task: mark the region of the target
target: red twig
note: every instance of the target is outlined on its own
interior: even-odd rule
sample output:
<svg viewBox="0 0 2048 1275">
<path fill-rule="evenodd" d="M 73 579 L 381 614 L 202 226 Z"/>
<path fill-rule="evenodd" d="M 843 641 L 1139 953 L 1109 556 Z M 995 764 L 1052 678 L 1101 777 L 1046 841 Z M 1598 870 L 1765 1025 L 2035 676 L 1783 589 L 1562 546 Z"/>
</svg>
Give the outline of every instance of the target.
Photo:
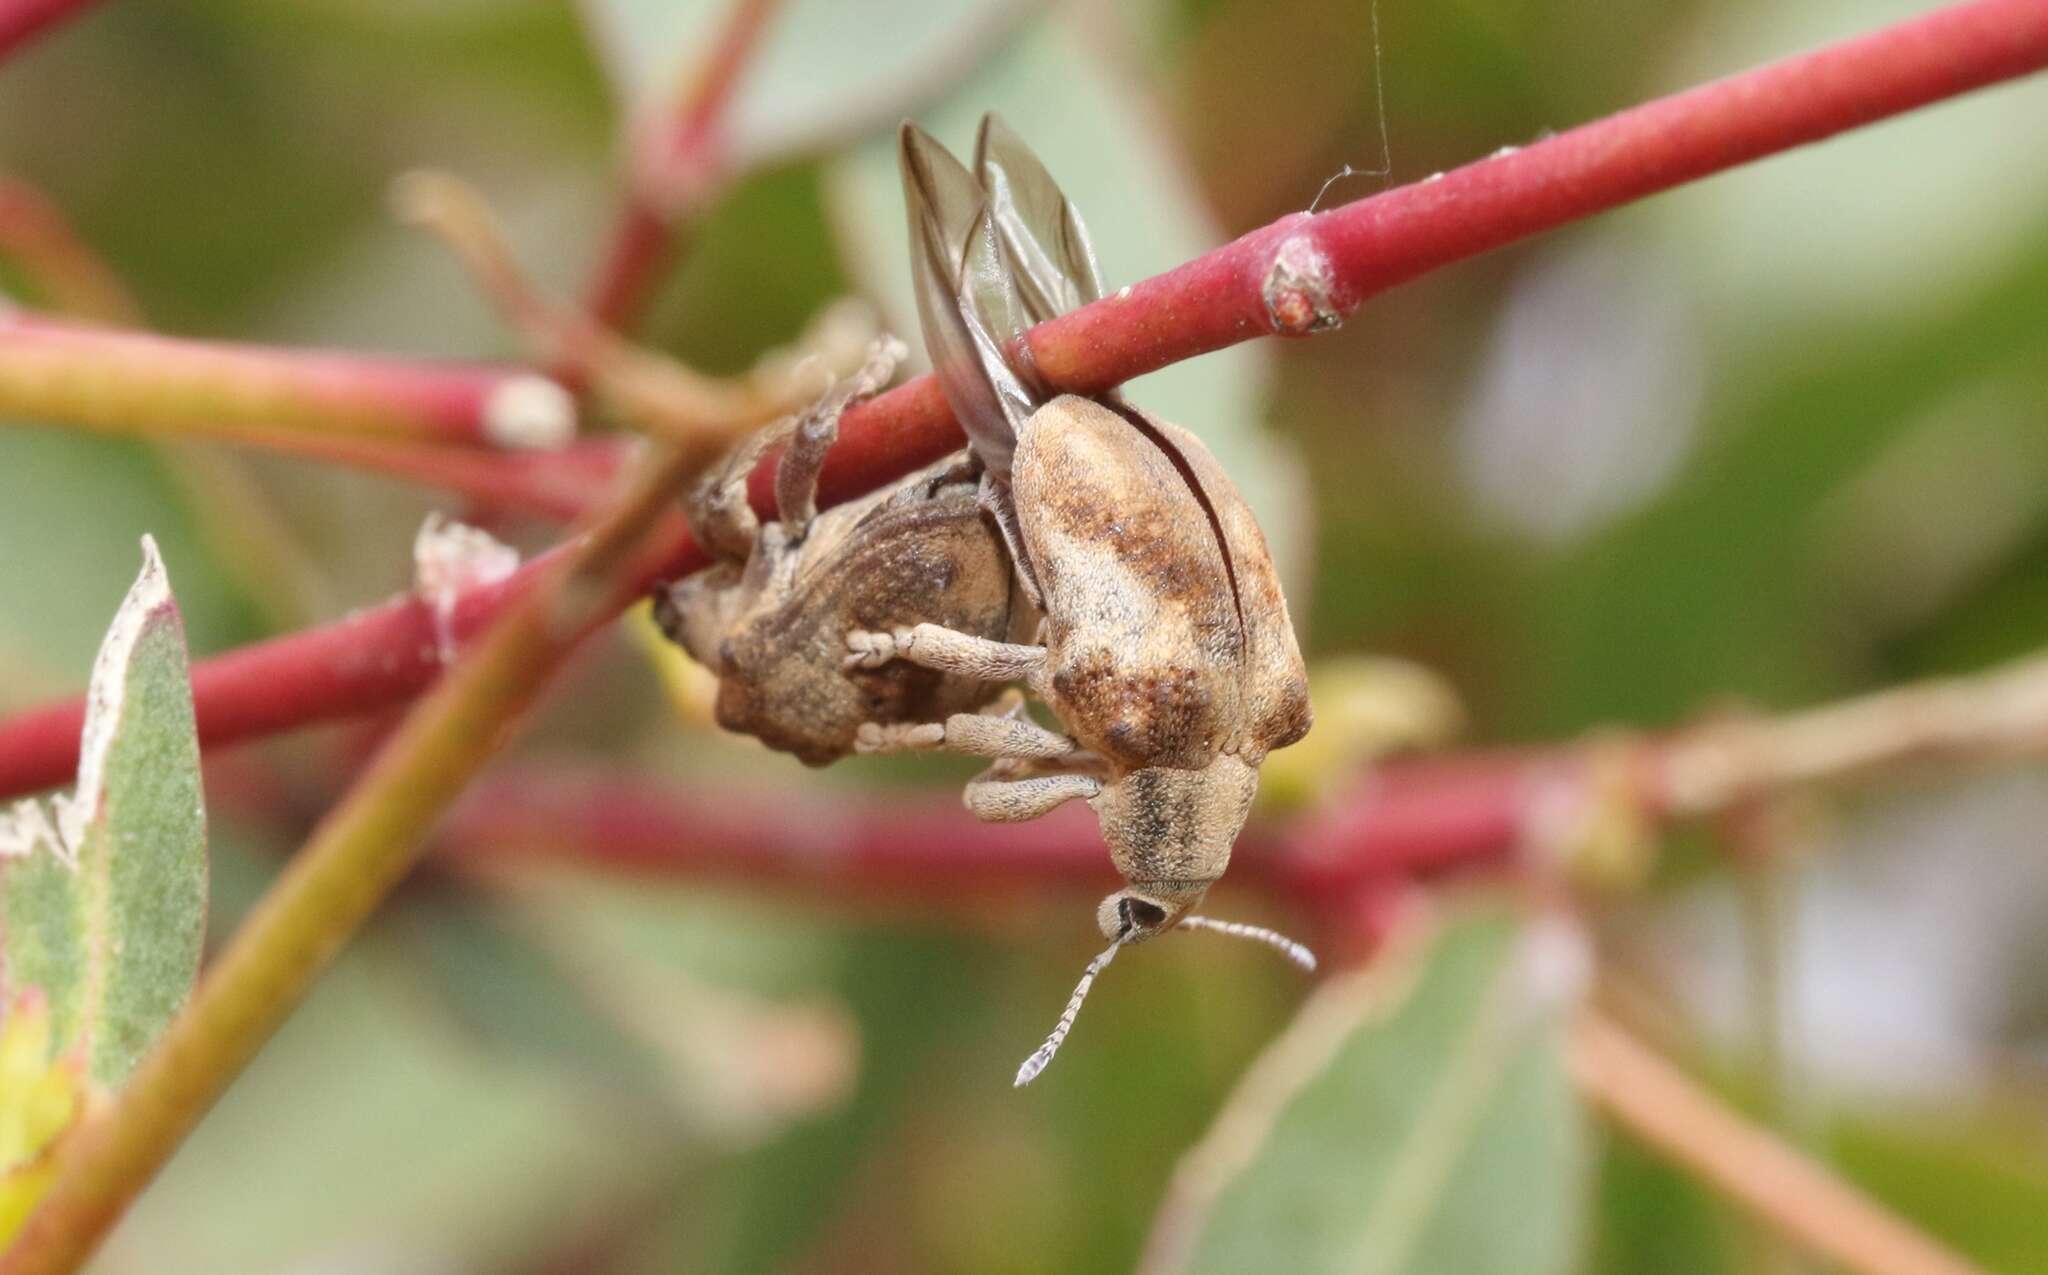
<svg viewBox="0 0 2048 1275">
<path fill-rule="evenodd" d="M 1714 173 L 2048 66 L 2048 5 L 2038 0 L 1973 0 L 1658 100 L 1449 172 L 1318 214 L 1292 214 L 1205 255 L 1033 330 L 1027 338 L 1038 369 L 1053 383 L 1081 394 L 1101 391 L 1168 365 L 1263 335 L 1299 335 L 1334 325 L 1375 293 L 1455 262 Z M 839 500 L 960 446 L 960 435 L 936 386 L 924 377 L 849 412 L 824 478 L 825 495 Z M 751 487 L 758 508 L 772 508 L 772 469 L 764 462 Z"/>
<path fill-rule="evenodd" d="M 1474 871 L 1529 867 L 1593 882 L 1631 879 L 1646 867 L 1662 826 L 1731 810 L 1790 790 L 1864 782 L 1910 767 L 1992 765 L 2048 755 L 2048 654 L 1966 677 L 1923 681 L 1776 716 L 1718 717 L 1659 738 L 1608 732 L 1550 747 L 1389 761 L 1306 816 L 1255 826 L 1239 843 L 1230 880 L 1272 890 L 1345 926 L 1414 880 Z M 1072 808 L 1027 824 L 981 825 L 948 797 L 806 799 L 779 788 L 772 797 L 724 788 L 696 791 L 613 774 L 578 776 L 552 765 L 489 782 L 448 825 L 446 852 L 467 863 L 535 854 L 653 875 L 704 876 L 922 898 L 1110 881 L 1100 839 L 1086 810 Z"/>
<path fill-rule="evenodd" d="M 780 0 L 735 0 L 724 25 L 676 112 L 635 148 L 635 163 L 622 209 L 584 304 L 599 323 L 616 330 L 631 329 L 644 307 L 653 285 L 670 258 L 675 223 L 697 209 L 724 180 L 727 168 L 724 125 L 727 107 Z"/>
<path fill-rule="evenodd" d="M 1429 270 L 1706 174 L 2048 65 L 2048 7 L 2039 0 L 1975 0 L 1615 115 L 1525 148 L 1319 215 L 1294 215 L 1151 280 L 1034 330 L 1029 339 L 1040 368 L 1062 386 L 1092 391 L 1253 336 L 1312 329 L 1324 314 L 1342 315 L 1376 291 Z M 194 667 L 202 732 L 218 741 L 374 710 L 416 694 L 437 670 L 412 604 L 393 604 L 356 620 L 201 661 Z M 958 448 L 961 437 L 935 381 L 926 376 L 850 410 L 824 475 L 823 499 L 843 500 Z M 52 730 L 53 720 L 77 721 L 75 703 L 0 724 L 0 794 L 46 785 L 68 774 L 77 739 Z M 756 507 L 772 513 L 772 455 L 752 477 Z M 667 563 L 668 575 L 697 569 L 704 559 L 689 545 Z M 464 601 L 465 613 L 491 611 L 502 600 L 492 591 Z"/>
<path fill-rule="evenodd" d="M 561 387 L 527 370 L 193 340 L 65 322 L 23 312 L 0 312 L 0 406 L 11 414 L 156 436 L 244 432 L 346 434 L 487 447 L 559 446 L 574 430 L 574 409 Z"/>
<path fill-rule="evenodd" d="M 0 250 L 27 274 L 43 301 L 56 311 L 109 323 L 132 325 L 140 323 L 140 311 L 128 290 L 106 263 L 83 241 L 56 205 L 38 189 L 21 181 L 0 177 Z"/>
<path fill-rule="evenodd" d="M 3 59 L 50 26 L 74 16 L 91 5 L 94 0 L 0 0 L 0 59 Z"/>
<path fill-rule="evenodd" d="M 973 820 L 953 796 L 813 797 L 689 788 L 609 773 L 567 774 L 559 767 L 534 767 L 488 779 L 474 789 L 445 827 L 444 853 L 475 864 L 529 856 L 566 859 L 634 874 L 759 882 L 922 899 L 1010 893 L 1019 888 L 1104 885 L 1115 880 L 1090 812 L 1076 805 L 1029 823 L 991 824 Z M 1385 884 L 1497 865 L 1531 835 L 1531 813 L 1547 778 L 1565 779 L 1574 769 L 1573 752 L 1560 749 L 1541 753 L 1418 760 L 1393 764 L 1323 814 L 1252 826 L 1234 852 L 1231 882 L 1261 887 L 1317 909 Z"/>
</svg>

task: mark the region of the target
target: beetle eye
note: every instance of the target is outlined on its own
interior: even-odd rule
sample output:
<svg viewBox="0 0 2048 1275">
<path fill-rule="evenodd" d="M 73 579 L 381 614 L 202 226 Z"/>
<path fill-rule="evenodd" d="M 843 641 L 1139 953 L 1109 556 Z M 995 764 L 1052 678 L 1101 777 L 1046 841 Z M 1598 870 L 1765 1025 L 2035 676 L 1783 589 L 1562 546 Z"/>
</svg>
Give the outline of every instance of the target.
<svg viewBox="0 0 2048 1275">
<path fill-rule="evenodd" d="M 1126 897 L 1119 903 L 1119 914 L 1123 930 L 1127 933 L 1133 930 L 1145 931 L 1154 930 L 1164 923 L 1166 916 L 1165 910 L 1157 905 L 1141 899 Z"/>
</svg>

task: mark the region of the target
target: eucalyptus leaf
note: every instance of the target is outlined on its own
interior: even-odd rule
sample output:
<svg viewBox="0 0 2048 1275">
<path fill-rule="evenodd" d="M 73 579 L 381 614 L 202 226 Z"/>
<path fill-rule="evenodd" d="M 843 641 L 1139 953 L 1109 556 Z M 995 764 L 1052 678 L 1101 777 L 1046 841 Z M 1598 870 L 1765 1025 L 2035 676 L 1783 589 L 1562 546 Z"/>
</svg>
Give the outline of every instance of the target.
<svg viewBox="0 0 2048 1275">
<path fill-rule="evenodd" d="M 1294 1024 L 1255 1064 L 1202 1143 L 1183 1161 L 1165 1202 L 1142 1269 L 1151 1273 L 1271 1270 L 1419 1275 L 1541 1275 L 1573 1269 L 1578 1261 L 1588 1168 L 1582 1121 L 1561 1062 L 1561 1019 L 1583 979 L 1583 940 L 1560 921 L 1526 922 L 1495 910 L 1452 921 L 1432 938 L 1409 940 L 1365 970 L 1334 978 L 1309 1001 Z"/>
<path fill-rule="evenodd" d="M 77 787 L 48 805 L 24 801 L 0 816 L 0 1005 L 34 989 L 46 998 L 51 1017 L 50 1056 L 83 1056 L 92 1083 L 116 1088 L 187 998 L 196 975 L 206 915 L 207 861 L 198 747 L 182 621 L 155 543 L 144 537 L 144 567 L 112 622 L 93 669 Z"/>
</svg>

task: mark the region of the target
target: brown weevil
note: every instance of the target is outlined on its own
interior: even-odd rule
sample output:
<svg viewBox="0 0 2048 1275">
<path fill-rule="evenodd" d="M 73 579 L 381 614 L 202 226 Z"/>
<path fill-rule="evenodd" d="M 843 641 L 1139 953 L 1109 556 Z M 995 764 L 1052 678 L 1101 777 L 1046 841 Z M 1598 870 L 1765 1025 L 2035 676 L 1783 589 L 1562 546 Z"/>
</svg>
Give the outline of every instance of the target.
<svg viewBox="0 0 2048 1275">
<path fill-rule="evenodd" d="M 966 793 L 968 807 L 983 820 L 1033 819 L 1076 797 L 1094 807 L 1114 865 L 1129 884 L 1103 901 L 1097 923 L 1112 945 L 1091 964 L 1053 1035 L 1018 1073 L 1017 1084 L 1031 1081 L 1057 1051 L 1094 977 L 1124 946 L 1179 927 L 1212 929 L 1269 943 L 1311 969 L 1306 949 L 1271 932 L 1190 915 L 1227 866 L 1268 752 L 1301 739 L 1312 722 L 1304 666 L 1265 537 L 1225 471 L 1195 435 L 1109 394 L 1086 397 L 1056 391 L 1036 369 L 1023 336 L 1030 327 L 1102 296 L 1100 278 L 1082 221 L 1039 161 L 995 115 L 983 118 L 972 172 L 910 122 L 900 136 L 914 278 L 925 341 L 946 395 L 984 469 L 979 496 L 1002 530 L 1021 584 L 1044 616 L 1037 643 L 1002 642 L 934 620 L 849 634 L 850 666 L 881 669 L 897 659 L 974 680 L 1024 682 L 1070 732 L 1060 735 L 1021 717 L 955 713 L 940 724 L 876 724 L 862 730 L 863 749 L 943 748 L 999 759 Z"/>
<path fill-rule="evenodd" d="M 930 620 L 995 643 L 1027 632 L 1034 619 L 1023 601 L 1002 540 L 977 502 L 976 465 L 965 451 L 861 499 L 819 513 L 815 503 L 816 482 L 845 407 L 884 385 L 903 351 L 900 341 L 875 344 L 866 368 L 808 409 L 746 438 L 685 501 L 691 527 L 719 561 L 657 594 L 655 618 L 664 632 L 720 678 L 714 709 L 718 723 L 818 767 L 852 752 L 861 724 L 911 722 L 979 709 L 997 696 L 1001 684 L 910 664 L 871 669 L 844 668 L 846 632 Z M 769 449 L 787 444 L 776 473 L 778 520 L 762 524 L 747 503 L 747 477 Z"/>
</svg>

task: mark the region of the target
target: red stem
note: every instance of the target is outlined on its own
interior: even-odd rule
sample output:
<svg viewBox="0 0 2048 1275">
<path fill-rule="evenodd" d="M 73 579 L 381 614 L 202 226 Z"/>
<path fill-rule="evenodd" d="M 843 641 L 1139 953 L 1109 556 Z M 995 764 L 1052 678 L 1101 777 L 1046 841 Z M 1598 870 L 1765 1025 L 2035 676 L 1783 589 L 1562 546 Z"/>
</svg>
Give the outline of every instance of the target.
<svg viewBox="0 0 2048 1275">
<path fill-rule="evenodd" d="M 0 312 L 0 401 L 19 415 L 136 432 L 194 434 L 230 431 L 356 435 L 488 448 L 557 445 L 574 431 L 574 410 L 559 387 L 525 369 L 204 341 L 69 322 L 20 311 Z"/>
<path fill-rule="evenodd" d="M 0 59 L 4 59 L 48 27 L 74 16 L 91 5 L 94 0 L 0 0 Z"/>
<path fill-rule="evenodd" d="M 2038 0 L 1972 0 L 1849 41 L 1638 107 L 1521 149 L 1318 215 L 1295 214 L 1152 280 L 1035 329 L 1029 338 L 1040 368 L 1068 389 L 1092 391 L 1249 337 L 1311 328 L 1320 314 L 1349 312 L 1373 292 L 1451 262 L 1706 174 L 2048 65 L 2048 5 Z M 201 661 L 194 668 L 202 733 L 217 742 L 383 708 L 416 694 L 438 670 L 418 607 L 398 602 L 343 623 Z M 829 503 L 860 493 L 959 447 L 962 438 L 933 379 L 924 376 L 849 411 L 825 472 L 822 495 Z M 48 785 L 68 776 L 76 755 L 76 702 L 0 722 L 0 796 Z M 772 514 L 772 456 L 753 474 L 756 507 Z M 701 553 L 687 543 L 664 564 L 676 576 L 705 565 Z M 494 589 L 464 601 L 479 623 L 504 600 Z"/>
<path fill-rule="evenodd" d="M 654 280 L 664 272 L 673 248 L 670 224 L 636 193 L 628 192 L 584 302 L 585 308 L 596 320 L 617 331 L 634 327 L 647 306 Z"/>
<path fill-rule="evenodd" d="M 1021 888 L 1112 889 L 1116 880 L 1091 814 L 1077 804 L 1024 824 L 976 822 L 951 796 L 808 796 L 780 788 L 753 794 L 728 788 L 689 788 L 606 772 L 566 773 L 561 766 L 532 766 L 487 779 L 471 791 L 443 829 L 442 853 L 457 863 L 484 867 L 526 857 L 562 860 L 633 874 L 775 884 L 841 897 L 851 890 L 871 899 L 929 901 L 1012 895 Z M 1315 913 L 1349 913 L 1361 899 L 1423 879 L 1508 866 L 1519 852 L 1538 843 L 1538 816 L 1553 785 L 1570 786 L 1581 772 L 1581 754 L 1570 746 L 1550 750 L 1392 762 L 1320 812 L 1277 823 L 1256 821 L 1236 845 L 1230 880 L 1277 894 Z"/>
<path fill-rule="evenodd" d="M 1263 335 L 1300 335 L 1334 325 L 1375 293 L 1447 265 L 1708 175 L 2048 66 L 2048 5 L 2038 0 L 1970 0 L 1852 39 L 1660 99 L 1410 185 L 1316 214 L 1292 214 L 1203 256 L 1034 329 L 1027 338 L 1038 369 L 1054 384 L 1077 393 L 1095 393 L 1180 361 Z M 826 497 L 841 500 L 961 446 L 961 435 L 934 383 L 921 377 L 848 413 L 823 481 Z M 764 462 L 751 489 L 757 508 L 772 509 L 772 467 Z"/>
<path fill-rule="evenodd" d="M 585 301 L 587 311 L 606 327 L 623 331 L 634 327 L 646 305 L 653 286 L 671 259 L 675 224 L 702 204 L 723 179 L 727 166 L 724 118 L 743 74 L 780 0 L 735 0 L 724 25 L 676 112 L 646 144 L 638 147 L 625 201 Z"/>
</svg>

